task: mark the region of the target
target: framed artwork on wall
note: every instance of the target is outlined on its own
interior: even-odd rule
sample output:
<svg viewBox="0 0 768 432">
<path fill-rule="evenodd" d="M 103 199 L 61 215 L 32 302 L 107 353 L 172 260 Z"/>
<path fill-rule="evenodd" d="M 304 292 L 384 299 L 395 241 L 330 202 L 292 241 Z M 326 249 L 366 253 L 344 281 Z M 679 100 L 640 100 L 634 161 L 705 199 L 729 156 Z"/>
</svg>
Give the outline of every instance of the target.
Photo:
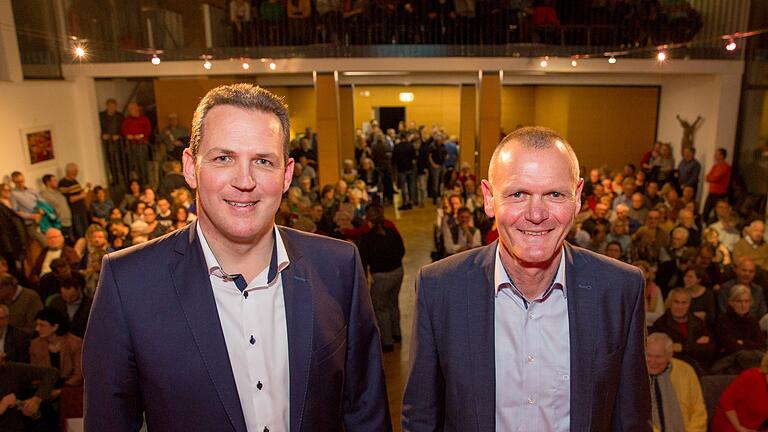
<svg viewBox="0 0 768 432">
<path fill-rule="evenodd" d="M 28 168 L 38 168 L 53 163 L 55 159 L 55 150 L 53 138 L 54 134 L 53 125 L 42 125 L 40 126 L 26 127 L 20 129 L 21 143 L 25 162 Z"/>
</svg>

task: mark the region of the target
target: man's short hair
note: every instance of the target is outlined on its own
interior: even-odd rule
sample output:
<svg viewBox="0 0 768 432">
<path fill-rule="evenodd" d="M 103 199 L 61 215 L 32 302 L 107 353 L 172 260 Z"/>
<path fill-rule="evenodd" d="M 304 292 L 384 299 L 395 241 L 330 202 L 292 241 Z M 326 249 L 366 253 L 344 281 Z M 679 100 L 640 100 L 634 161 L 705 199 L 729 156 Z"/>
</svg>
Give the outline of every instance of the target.
<svg viewBox="0 0 768 432">
<path fill-rule="evenodd" d="M 116 99 L 112 98 L 108 98 L 106 101 L 106 104 L 111 104 L 109 103 L 117 104 L 117 103 Z"/>
<path fill-rule="evenodd" d="M 672 230 L 671 235 L 672 237 L 677 232 L 681 232 L 685 235 L 686 243 L 689 238 L 690 234 L 690 233 L 688 229 L 684 227 L 680 226 L 676 227 Z"/>
<path fill-rule="evenodd" d="M 70 266 L 69 262 L 64 258 L 57 258 L 53 260 L 52 260 L 50 264 L 50 267 L 53 272 L 57 271 L 62 268 Z"/>
<path fill-rule="evenodd" d="M 673 341 L 667 334 L 659 332 L 655 332 L 650 334 L 647 338 L 647 345 L 650 345 L 654 343 L 662 343 L 668 355 L 673 353 Z"/>
<path fill-rule="evenodd" d="M 570 157 L 571 161 L 571 172 L 574 180 L 574 184 L 577 184 L 579 179 L 579 164 L 578 159 L 571 145 L 560 135 L 555 131 L 548 128 L 537 126 L 531 127 L 523 127 L 512 132 L 503 138 L 496 148 L 491 158 L 488 175 L 489 181 L 493 182 L 494 167 L 501 151 L 509 144 L 514 142 L 529 150 L 544 150 L 555 147 L 558 142 L 562 144 Z"/>
<path fill-rule="evenodd" d="M 287 163 L 290 141 L 290 120 L 288 108 L 283 99 L 277 96 L 263 88 L 249 84 L 238 84 L 219 86 L 209 91 L 202 99 L 196 109 L 193 117 L 189 148 L 193 157 L 197 157 L 200 144 L 203 136 L 206 116 L 211 109 L 217 106 L 233 106 L 247 110 L 258 111 L 275 115 L 280 122 L 282 135 L 284 159 Z"/>
<path fill-rule="evenodd" d="M 45 185 L 47 185 L 51 179 L 51 178 L 56 177 L 52 174 L 46 174 L 42 176 L 42 183 Z"/>
<path fill-rule="evenodd" d="M 17 279 L 12 275 L 10 274 L 3 274 L 5 275 L 0 275 L 0 288 L 10 288 L 17 287 L 18 283 Z"/>
<path fill-rule="evenodd" d="M 61 281 L 60 286 L 62 288 L 71 288 L 73 287 L 79 289 L 77 290 L 82 290 L 84 287 L 84 279 L 73 275 Z"/>
<path fill-rule="evenodd" d="M 57 335 L 65 335 L 69 329 L 69 319 L 64 313 L 57 309 L 46 307 L 38 312 L 35 317 L 35 320 L 39 320 L 44 321 L 53 326 L 58 324 L 59 328 L 55 331 Z"/>
<path fill-rule="evenodd" d="M 716 153 L 719 152 L 721 153 L 723 158 L 726 158 L 728 153 L 726 149 L 721 147 L 722 148 L 717 148 L 715 151 Z"/>
<path fill-rule="evenodd" d="M 667 297 L 667 299 L 671 299 L 673 294 L 678 294 L 686 296 L 689 300 L 693 298 L 692 297 L 690 290 L 684 287 L 676 287 L 672 289 L 671 289 Z"/>
<path fill-rule="evenodd" d="M 11 179 L 16 178 L 22 175 L 23 174 L 19 171 L 13 171 L 11 174 Z"/>
</svg>

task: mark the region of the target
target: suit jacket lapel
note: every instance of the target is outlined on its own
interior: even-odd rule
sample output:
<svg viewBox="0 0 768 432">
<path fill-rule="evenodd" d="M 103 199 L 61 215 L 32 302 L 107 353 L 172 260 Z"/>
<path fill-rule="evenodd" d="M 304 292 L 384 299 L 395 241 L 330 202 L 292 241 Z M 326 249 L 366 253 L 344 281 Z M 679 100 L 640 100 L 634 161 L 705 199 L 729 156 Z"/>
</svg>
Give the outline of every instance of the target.
<svg viewBox="0 0 768 432">
<path fill-rule="evenodd" d="M 468 330 L 469 354 L 471 361 L 472 384 L 474 388 L 474 400 L 478 431 L 489 431 L 495 429 L 495 343 L 494 338 L 495 332 L 493 282 L 496 246 L 499 242 L 495 242 L 485 247 L 476 257 L 467 276 L 467 280 L 464 284 L 466 290 L 467 314 L 466 321 Z"/>
<path fill-rule="evenodd" d="M 196 231 L 196 223 L 192 223 L 178 238 L 175 251 L 179 254 L 178 260 L 170 265 L 170 270 L 175 289 L 185 316 L 187 323 L 206 366 L 208 375 L 213 383 L 219 398 L 228 416 L 234 430 L 243 432 L 247 430 L 227 349 L 203 253 Z"/>
<path fill-rule="evenodd" d="M 571 385 L 570 408 L 570 430 L 590 430 L 593 391 L 592 366 L 595 346 L 596 326 L 595 318 L 598 314 L 595 297 L 598 293 L 598 287 L 593 287 L 594 275 L 587 274 L 584 269 L 578 267 L 584 263 L 577 262 L 573 247 L 566 243 L 565 248 L 566 258 L 565 267 L 566 271 L 567 303 L 569 320 Z"/>
<path fill-rule="evenodd" d="M 311 361 L 314 323 L 314 312 L 312 294 L 310 287 L 309 272 L 299 247 L 293 244 L 291 234 L 282 228 L 278 228 L 282 237 L 290 263 L 282 272 L 282 280 L 286 314 L 289 354 L 290 396 L 290 431 L 295 432 L 300 431 L 307 395 Z"/>
</svg>

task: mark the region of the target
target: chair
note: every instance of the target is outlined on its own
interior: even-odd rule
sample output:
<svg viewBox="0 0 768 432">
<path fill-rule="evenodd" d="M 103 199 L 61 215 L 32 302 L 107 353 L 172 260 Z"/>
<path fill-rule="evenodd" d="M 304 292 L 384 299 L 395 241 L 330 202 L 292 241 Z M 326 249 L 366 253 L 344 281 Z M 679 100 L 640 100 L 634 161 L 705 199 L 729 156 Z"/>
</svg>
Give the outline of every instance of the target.
<svg viewBox="0 0 768 432">
<path fill-rule="evenodd" d="M 701 378 L 701 384 L 702 392 L 706 406 L 709 422 L 714 416 L 715 410 L 722 393 L 731 382 L 735 379 L 737 375 L 708 375 Z"/>
</svg>

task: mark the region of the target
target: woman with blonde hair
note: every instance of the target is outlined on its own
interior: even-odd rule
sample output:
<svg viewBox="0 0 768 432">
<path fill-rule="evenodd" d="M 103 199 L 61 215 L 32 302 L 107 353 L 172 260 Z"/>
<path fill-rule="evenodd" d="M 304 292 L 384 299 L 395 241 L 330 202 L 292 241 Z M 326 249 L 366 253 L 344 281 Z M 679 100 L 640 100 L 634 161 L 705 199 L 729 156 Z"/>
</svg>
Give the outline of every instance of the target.
<svg viewBox="0 0 768 432">
<path fill-rule="evenodd" d="M 664 300 L 660 289 L 654 281 L 655 273 L 655 269 L 651 266 L 649 262 L 640 260 L 634 263 L 635 266 L 642 270 L 645 277 L 645 289 L 644 293 L 646 316 L 646 326 L 648 327 L 652 326 L 655 321 L 664 314 Z"/>
</svg>

